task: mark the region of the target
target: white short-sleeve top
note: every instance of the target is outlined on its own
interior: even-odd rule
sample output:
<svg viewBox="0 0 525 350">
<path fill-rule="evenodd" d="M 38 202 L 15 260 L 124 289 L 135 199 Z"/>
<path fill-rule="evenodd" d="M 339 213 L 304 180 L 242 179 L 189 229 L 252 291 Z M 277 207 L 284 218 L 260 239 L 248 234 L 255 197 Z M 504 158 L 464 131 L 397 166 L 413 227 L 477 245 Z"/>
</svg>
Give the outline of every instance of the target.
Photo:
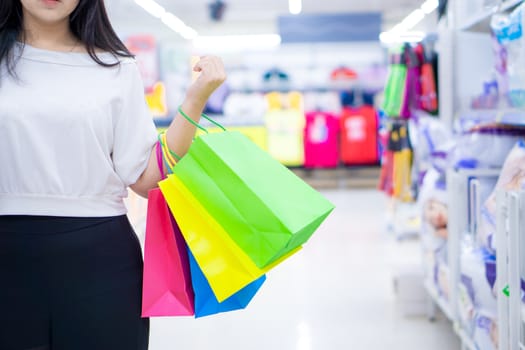
<svg viewBox="0 0 525 350">
<path fill-rule="evenodd" d="M 157 138 L 157 132 L 145 101 L 143 85 L 136 62 L 132 59 L 119 58 L 121 64 L 111 69 L 99 65 L 86 53 L 68 53 L 43 50 L 26 45 L 23 49 L 17 44 L 14 56 L 20 57 L 16 66 L 16 79 L 7 74 L 5 65 L 0 66 L 0 215 L 33 215 L 87 217 L 115 216 L 125 214 L 127 210 L 122 199 L 127 196 L 127 187 L 135 183 L 147 166 L 150 155 Z M 107 52 L 98 55 L 105 62 L 115 62 L 116 58 Z"/>
</svg>

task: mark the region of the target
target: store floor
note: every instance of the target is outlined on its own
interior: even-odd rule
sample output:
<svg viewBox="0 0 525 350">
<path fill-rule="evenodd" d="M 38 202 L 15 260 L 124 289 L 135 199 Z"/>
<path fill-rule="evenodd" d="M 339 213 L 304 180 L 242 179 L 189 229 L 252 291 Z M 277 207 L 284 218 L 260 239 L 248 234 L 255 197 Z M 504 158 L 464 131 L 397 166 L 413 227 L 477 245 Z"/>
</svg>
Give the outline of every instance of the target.
<svg viewBox="0 0 525 350">
<path fill-rule="evenodd" d="M 440 316 L 433 324 L 424 317 L 407 318 L 402 315 L 393 288 L 393 277 L 395 266 L 416 259 L 419 252 L 417 242 L 398 243 L 384 231 L 385 199 L 383 195 L 374 191 L 365 190 L 357 191 L 324 191 L 337 208 L 301 252 L 272 271 L 259 293 L 245 310 L 200 319 L 184 318 L 152 319 L 150 350 L 186 349 L 191 350 L 269 350 L 373 350 L 388 349 L 411 350 L 460 350 L 459 343 L 449 323 Z"/>
</svg>

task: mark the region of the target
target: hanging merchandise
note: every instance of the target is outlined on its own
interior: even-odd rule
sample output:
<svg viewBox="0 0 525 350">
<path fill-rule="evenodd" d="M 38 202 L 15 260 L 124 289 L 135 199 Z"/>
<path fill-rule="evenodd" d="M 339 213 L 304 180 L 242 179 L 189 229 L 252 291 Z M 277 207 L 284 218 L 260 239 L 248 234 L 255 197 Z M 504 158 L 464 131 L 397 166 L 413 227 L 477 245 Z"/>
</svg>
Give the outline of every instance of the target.
<svg viewBox="0 0 525 350">
<path fill-rule="evenodd" d="M 385 87 L 383 109 L 386 114 L 390 117 L 401 117 L 402 109 L 404 102 L 407 78 L 407 67 L 405 63 L 404 47 L 399 47 L 391 52 L 389 71 L 387 82 Z"/>
<path fill-rule="evenodd" d="M 409 202 L 413 201 L 414 197 L 412 193 L 412 180 L 411 175 L 412 169 L 413 153 L 408 131 L 408 122 L 405 120 L 389 120 L 388 143 L 383 160 L 379 188 L 384 191 L 387 195 L 391 196 L 404 202 Z"/>
<path fill-rule="evenodd" d="M 306 121 L 304 113 L 302 109 L 304 104 L 301 93 L 293 92 L 286 94 L 282 94 L 278 92 L 273 92 L 266 95 L 266 98 L 270 107 L 265 116 L 265 122 L 268 133 L 268 152 L 276 159 L 286 166 L 304 166 L 304 132 Z"/>
<path fill-rule="evenodd" d="M 362 165 L 379 164 L 378 135 L 378 119 L 377 112 L 372 106 L 364 105 L 359 108 L 344 108 L 340 119 L 341 131 L 341 136 L 340 151 L 342 164 L 350 165 Z"/>
<path fill-rule="evenodd" d="M 389 148 L 394 152 L 393 167 L 393 196 L 401 200 L 402 201 L 409 202 L 413 200 L 412 192 L 411 173 L 413 153 L 408 133 L 408 123 L 405 121 L 398 121 L 393 123 L 391 132 L 391 136 L 389 144 Z"/>
<path fill-rule="evenodd" d="M 382 162 L 379 184 L 378 189 L 383 192 L 389 197 L 393 197 L 394 193 L 394 185 L 393 187 L 394 181 L 393 177 L 394 171 L 394 152 L 386 148 L 382 155 L 381 164 Z M 390 137 L 390 133 L 388 133 L 388 138 Z"/>
<path fill-rule="evenodd" d="M 421 44 L 414 48 L 408 44 L 405 44 L 404 49 L 404 59 L 407 71 L 405 83 L 404 94 L 402 101 L 399 117 L 407 119 L 411 117 L 412 111 L 421 108 L 420 104 L 421 90 L 421 63 L 417 51 L 416 53 L 417 48 L 422 48 Z"/>
<path fill-rule="evenodd" d="M 384 92 L 383 110 L 390 118 L 400 118 L 407 119 L 411 118 L 413 111 L 422 110 L 432 113 L 436 113 L 438 108 L 436 76 L 434 66 L 434 60 L 435 56 L 433 53 L 426 53 L 427 50 L 431 52 L 431 49 L 426 47 L 422 44 L 413 46 L 410 44 L 405 44 L 401 47 L 396 49 L 391 52 L 389 73 Z"/>
<path fill-rule="evenodd" d="M 304 140 L 305 162 L 304 166 L 307 168 L 333 168 L 337 167 L 339 160 L 339 146 L 338 142 L 339 130 L 339 119 L 335 116 L 329 113 L 323 112 L 310 112 L 306 114 L 306 124 Z"/>
<path fill-rule="evenodd" d="M 435 77 L 436 77 L 433 61 L 434 61 L 434 53 L 426 53 L 423 45 L 420 45 L 422 63 L 421 70 L 421 94 L 419 102 L 421 109 L 428 112 L 433 114 L 437 112 L 438 108 L 437 85 Z"/>
</svg>

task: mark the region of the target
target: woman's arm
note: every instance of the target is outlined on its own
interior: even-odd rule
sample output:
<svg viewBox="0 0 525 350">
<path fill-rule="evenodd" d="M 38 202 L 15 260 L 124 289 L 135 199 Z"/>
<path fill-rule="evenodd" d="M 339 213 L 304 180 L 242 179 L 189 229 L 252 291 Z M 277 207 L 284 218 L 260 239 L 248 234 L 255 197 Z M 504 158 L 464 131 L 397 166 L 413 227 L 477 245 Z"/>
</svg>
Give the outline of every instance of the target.
<svg viewBox="0 0 525 350">
<path fill-rule="evenodd" d="M 202 57 L 193 69 L 200 74 L 187 91 L 186 97 L 180 108 L 191 118 L 198 123 L 207 101 L 211 94 L 226 80 L 226 75 L 223 63 L 218 57 L 210 56 Z M 182 157 L 186 154 L 191 144 L 196 131 L 196 127 L 185 119 L 179 112 L 175 117 L 166 132 L 167 142 L 169 148 L 178 155 Z M 130 186 L 133 191 L 146 198 L 149 190 L 155 188 L 161 179 L 161 175 L 158 168 L 154 148 L 150 156 L 149 162 L 147 167 L 135 184 Z"/>
</svg>

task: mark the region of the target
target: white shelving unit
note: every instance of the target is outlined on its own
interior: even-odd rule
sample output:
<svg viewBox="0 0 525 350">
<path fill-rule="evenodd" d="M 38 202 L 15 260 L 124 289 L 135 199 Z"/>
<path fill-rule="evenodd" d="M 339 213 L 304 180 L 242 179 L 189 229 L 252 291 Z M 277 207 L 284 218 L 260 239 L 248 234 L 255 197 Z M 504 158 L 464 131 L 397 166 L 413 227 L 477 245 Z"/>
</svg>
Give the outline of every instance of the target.
<svg viewBox="0 0 525 350">
<path fill-rule="evenodd" d="M 515 109 L 501 109 L 497 110 L 483 109 L 478 110 L 464 110 L 459 113 L 462 119 L 467 120 L 471 120 L 474 122 L 486 122 L 495 121 L 502 124 L 514 125 L 521 126 L 525 126 L 525 110 Z"/>
<path fill-rule="evenodd" d="M 471 16 L 467 18 L 462 22 L 460 18 L 459 29 L 463 31 L 470 31 L 489 32 L 489 26 L 491 17 L 494 13 L 501 12 L 509 11 L 519 5 L 523 0 L 508 0 L 503 2 L 499 8 L 489 9 L 484 10 Z"/>
<path fill-rule="evenodd" d="M 522 300 L 521 282 L 525 276 L 525 205 L 525 193 L 509 192 L 500 192 L 498 196 L 497 248 L 498 252 L 498 290 L 502 291 L 509 286 L 510 297 L 498 297 L 500 340 L 501 349 L 516 350 L 525 349 L 525 336 L 523 332 L 525 317 L 524 313 L 525 309 Z"/>
<path fill-rule="evenodd" d="M 492 52 L 492 41 L 490 33 L 490 18 L 497 12 L 510 12 L 525 1 L 525 0 L 509 0 L 503 1 L 501 7 L 494 9 L 481 10 L 467 18 L 462 18 L 462 6 L 465 0 L 448 0 L 448 7 L 447 22 L 440 25 L 438 50 L 440 55 L 439 71 L 440 109 L 440 118 L 451 126 L 458 116 L 477 116 L 510 124 L 525 125 L 525 110 L 470 110 L 470 99 L 481 92 L 482 83 L 491 71 L 494 65 L 494 60 Z"/>
<path fill-rule="evenodd" d="M 450 170 L 447 174 L 447 184 L 449 203 L 449 221 L 448 256 L 448 261 L 450 272 L 450 305 L 452 310 L 454 326 L 455 331 L 461 340 L 463 349 L 468 349 L 477 350 L 474 342 L 458 320 L 458 311 L 459 289 L 461 274 L 461 242 L 466 234 L 474 235 L 476 230 L 480 207 L 479 202 L 479 188 L 477 179 L 486 178 L 497 178 L 500 173 L 500 169 L 479 169 L 471 170 L 462 169 L 458 170 Z"/>
</svg>

